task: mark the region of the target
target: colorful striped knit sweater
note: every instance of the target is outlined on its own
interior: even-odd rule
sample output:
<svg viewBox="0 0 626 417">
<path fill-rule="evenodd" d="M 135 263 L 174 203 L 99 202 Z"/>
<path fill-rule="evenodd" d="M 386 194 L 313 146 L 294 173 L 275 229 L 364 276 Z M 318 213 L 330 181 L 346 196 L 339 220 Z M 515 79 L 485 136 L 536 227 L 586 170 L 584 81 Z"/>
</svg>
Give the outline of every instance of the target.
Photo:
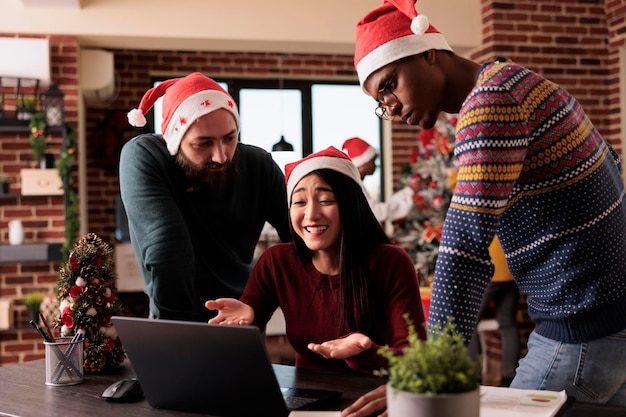
<svg viewBox="0 0 626 417">
<path fill-rule="evenodd" d="M 457 186 L 445 222 L 435 274 L 429 321 L 432 331 L 451 316 L 468 341 L 474 330 L 481 297 L 494 271 L 487 249 L 496 231 L 500 238 L 510 270 L 521 290 L 527 297 L 529 315 L 538 334 L 564 342 L 581 342 L 605 336 L 626 328 L 626 208 L 619 158 L 588 119 L 579 103 L 565 90 L 535 73 L 510 62 L 496 61 L 482 67 L 475 87 L 463 103 L 457 126 L 455 153 L 459 169 Z"/>
</svg>

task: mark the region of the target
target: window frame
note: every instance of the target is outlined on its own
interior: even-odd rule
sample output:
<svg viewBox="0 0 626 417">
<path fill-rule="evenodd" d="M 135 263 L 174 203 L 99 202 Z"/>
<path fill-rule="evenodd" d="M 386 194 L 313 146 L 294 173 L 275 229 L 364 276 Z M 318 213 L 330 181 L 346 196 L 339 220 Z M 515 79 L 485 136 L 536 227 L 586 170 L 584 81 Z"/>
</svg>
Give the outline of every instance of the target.
<svg viewBox="0 0 626 417">
<path fill-rule="evenodd" d="M 242 89 L 257 89 L 280 90 L 282 84 L 282 89 L 292 89 L 301 91 L 302 103 L 301 104 L 302 138 L 302 153 L 304 158 L 313 152 L 313 135 L 312 90 L 314 85 L 335 85 L 339 86 L 352 85 L 359 85 L 358 81 L 342 80 L 298 79 L 261 78 L 263 79 L 215 76 L 211 76 L 213 80 L 219 83 L 224 83 L 228 85 L 228 91 L 239 107 L 240 101 L 240 93 Z M 386 200 L 386 184 L 385 171 L 382 166 L 385 159 L 385 153 L 383 143 L 383 125 L 380 121 L 379 128 L 378 159 L 380 162 L 374 175 L 378 176 L 380 187 L 380 193 L 381 201 Z M 168 79 L 167 77 L 152 77 L 152 85 L 158 82 Z M 149 122 L 154 128 L 154 118 L 150 118 Z M 372 109 L 375 107 L 373 102 Z M 340 144 L 336 145 L 339 149 Z"/>
</svg>

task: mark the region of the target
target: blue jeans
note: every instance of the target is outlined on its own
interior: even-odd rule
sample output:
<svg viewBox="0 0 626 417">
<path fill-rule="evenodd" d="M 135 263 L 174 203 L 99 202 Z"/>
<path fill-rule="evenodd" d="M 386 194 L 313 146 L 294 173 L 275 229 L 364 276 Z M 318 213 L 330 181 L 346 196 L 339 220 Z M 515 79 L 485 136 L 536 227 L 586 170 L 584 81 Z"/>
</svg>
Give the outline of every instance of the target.
<svg viewBox="0 0 626 417">
<path fill-rule="evenodd" d="M 578 344 L 559 342 L 539 335 L 532 331 L 528 341 L 528 353 L 520 362 L 510 388 L 559 391 L 564 389 L 568 395 L 582 401 L 622 406 L 626 406 L 626 329 L 617 333 L 600 339 Z"/>
</svg>

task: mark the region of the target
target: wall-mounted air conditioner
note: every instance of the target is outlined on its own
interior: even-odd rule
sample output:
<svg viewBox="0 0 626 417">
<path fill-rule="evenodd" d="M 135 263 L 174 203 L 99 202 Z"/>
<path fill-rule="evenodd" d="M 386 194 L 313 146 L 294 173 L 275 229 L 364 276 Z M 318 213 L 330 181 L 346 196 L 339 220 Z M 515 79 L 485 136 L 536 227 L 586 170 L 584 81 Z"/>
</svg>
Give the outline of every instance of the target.
<svg viewBox="0 0 626 417">
<path fill-rule="evenodd" d="M 118 90 L 116 82 L 114 63 L 114 56 L 112 52 L 98 49 L 82 49 L 80 57 L 80 67 L 82 95 L 88 105 L 94 107 L 105 106 L 116 97 Z"/>
</svg>

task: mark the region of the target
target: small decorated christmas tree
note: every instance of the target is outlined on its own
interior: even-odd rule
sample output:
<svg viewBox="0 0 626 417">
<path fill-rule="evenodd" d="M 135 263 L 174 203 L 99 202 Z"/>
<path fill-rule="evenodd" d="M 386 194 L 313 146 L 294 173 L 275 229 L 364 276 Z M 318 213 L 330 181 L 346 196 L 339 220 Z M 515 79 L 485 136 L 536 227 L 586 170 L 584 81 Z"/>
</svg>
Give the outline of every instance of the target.
<svg viewBox="0 0 626 417">
<path fill-rule="evenodd" d="M 83 333 L 84 347 L 84 369 L 88 372 L 97 372 L 118 368 L 124 360 L 126 355 L 111 320 L 112 315 L 118 314 L 121 309 L 121 301 L 116 297 L 115 276 L 113 270 L 113 248 L 95 234 L 91 233 L 86 235 L 75 244 L 67 261 L 60 271 L 58 281 L 59 314 L 55 321 L 56 327 L 61 326 L 61 336 L 70 337 L 78 333 Z"/>
<path fill-rule="evenodd" d="M 393 240 L 399 245 L 405 248 L 412 258 L 420 278 L 420 286 L 431 286 L 441 236 L 443 223 L 448 209 L 453 192 L 450 180 L 454 165 L 453 149 L 455 140 L 456 116 L 442 113 L 434 128 L 419 131 L 417 145 L 412 149 L 410 163 L 404 166 L 399 186 L 404 187 L 408 181 L 413 181 L 417 178 L 426 181 L 427 188 L 414 196 L 414 206 L 408 216 L 394 223 L 394 229 Z"/>
</svg>

